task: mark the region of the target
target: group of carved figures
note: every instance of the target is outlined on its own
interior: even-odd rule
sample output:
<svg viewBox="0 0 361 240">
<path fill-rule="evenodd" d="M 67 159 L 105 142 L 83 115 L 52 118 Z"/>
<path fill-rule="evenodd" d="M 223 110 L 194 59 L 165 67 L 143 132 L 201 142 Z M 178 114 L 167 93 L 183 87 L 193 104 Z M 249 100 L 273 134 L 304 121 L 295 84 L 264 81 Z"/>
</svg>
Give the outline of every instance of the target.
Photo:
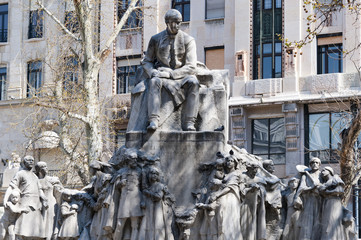
<svg viewBox="0 0 361 240">
<path fill-rule="evenodd" d="M 317 158 L 312 158 L 309 168 L 298 166 L 299 173 L 296 177 L 289 179 L 287 187 L 277 176 L 273 175 L 274 167 L 272 160 L 244 160 L 235 156 L 232 152 L 225 156 L 218 153 L 215 161 L 201 164 L 199 170 L 203 177 L 200 188 L 194 192 L 195 206 L 186 208 L 175 207 L 175 197 L 168 191 L 163 174 L 159 167 L 159 159 L 142 156 L 134 149 L 126 149 L 119 158 L 114 158 L 108 163 L 98 161 L 90 163 L 91 183 L 81 190 L 64 189 L 58 178 L 48 176 L 46 162 L 37 162 L 33 172 L 34 160 L 30 155 L 23 158 L 23 168 L 16 173 L 4 197 L 5 212 L 1 220 L 1 239 L 44 239 L 119 240 L 123 239 L 140 240 L 163 240 L 184 239 L 223 240 L 296 239 L 355 239 L 354 225 L 351 213 L 341 205 L 341 200 L 344 184 L 329 166 L 320 170 L 321 161 Z"/>
<path fill-rule="evenodd" d="M 292 240 L 301 239 L 317 240 L 344 239 L 356 239 L 352 215 L 341 203 L 341 198 L 344 188 L 344 183 L 334 172 L 332 168 L 326 167 L 320 170 L 321 160 L 313 157 L 310 163 L 310 168 L 303 166 L 296 166 L 299 173 L 296 177 L 289 179 L 286 186 L 274 173 L 274 165 L 272 160 L 265 160 L 261 162 L 253 161 L 242 161 L 233 155 L 221 156 L 212 164 L 204 164 L 200 170 L 207 173 L 202 188 L 196 192 L 197 200 L 196 206 L 198 213 L 194 219 L 193 226 L 189 230 L 191 236 L 193 231 L 198 231 L 196 239 L 206 240 L 223 239 L 252 240 L 267 239 L 288 239 Z"/>
</svg>

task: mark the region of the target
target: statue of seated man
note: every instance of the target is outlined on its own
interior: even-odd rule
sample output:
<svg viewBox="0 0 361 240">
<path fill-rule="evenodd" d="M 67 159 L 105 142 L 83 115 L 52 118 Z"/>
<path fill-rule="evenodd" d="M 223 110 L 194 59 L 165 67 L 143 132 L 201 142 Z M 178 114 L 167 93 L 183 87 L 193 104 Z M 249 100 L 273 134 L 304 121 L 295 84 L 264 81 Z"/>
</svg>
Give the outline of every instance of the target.
<svg viewBox="0 0 361 240">
<path fill-rule="evenodd" d="M 182 16 L 179 11 L 172 9 L 166 12 L 165 19 L 167 29 L 153 36 L 150 40 L 146 54 L 142 62 L 143 68 L 149 79 L 148 112 L 149 124 L 147 128 L 150 131 L 155 131 L 159 126 L 161 98 L 161 91 L 163 87 L 170 93 L 177 108 L 185 101 L 185 117 L 186 121 L 184 130 L 189 131 L 195 131 L 195 121 L 198 113 L 199 97 L 199 83 L 195 75 L 196 71 L 196 61 L 197 61 L 195 40 L 190 36 L 179 29 L 182 20 Z"/>
</svg>

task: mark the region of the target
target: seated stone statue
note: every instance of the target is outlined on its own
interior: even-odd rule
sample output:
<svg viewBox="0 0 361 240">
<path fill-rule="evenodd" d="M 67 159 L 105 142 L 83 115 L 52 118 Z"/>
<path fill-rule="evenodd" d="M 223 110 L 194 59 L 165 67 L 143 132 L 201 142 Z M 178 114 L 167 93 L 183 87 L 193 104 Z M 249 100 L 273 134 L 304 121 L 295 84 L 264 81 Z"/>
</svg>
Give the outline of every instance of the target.
<svg viewBox="0 0 361 240">
<path fill-rule="evenodd" d="M 204 64 L 197 62 L 196 45 L 194 38 L 179 29 L 182 18 L 181 14 L 177 10 L 173 9 L 166 12 L 165 19 L 167 29 L 155 35 L 150 39 L 147 51 L 136 74 L 136 85 L 132 91 L 132 108 L 127 131 L 143 131 L 146 129 L 151 132 L 156 130 L 193 131 L 212 131 L 216 129 L 225 129 L 227 112 L 225 107 L 227 99 L 228 79 L 228 70 L 208 70 Z"/>
<path fill-rule="evenodd" d="M 186 106 L 186 125 L 185 130 L 192 131 L 196 130 L 194 125 L 198 110 L 199 92 L 199 82 L 195 76 L 196 62 L 197 61 L 195 40 L 187 34 L 178 29 L 182 20 L 182 16 L 179 11 L 172 9 L 166 13 L 165 18 L 167 29 L 157 34 L 150 39 L 149 45 L 145 57 L 142 62 L 143 67 L 150 80 L 149 84 L 150 92 L 148 96 L 148 112 L 149 122 L 148 130 L 157 130 L 160 116 L 161 88 L 167 89 L 172 96 L 177 107 L 187 99 Z"/>
</svg>

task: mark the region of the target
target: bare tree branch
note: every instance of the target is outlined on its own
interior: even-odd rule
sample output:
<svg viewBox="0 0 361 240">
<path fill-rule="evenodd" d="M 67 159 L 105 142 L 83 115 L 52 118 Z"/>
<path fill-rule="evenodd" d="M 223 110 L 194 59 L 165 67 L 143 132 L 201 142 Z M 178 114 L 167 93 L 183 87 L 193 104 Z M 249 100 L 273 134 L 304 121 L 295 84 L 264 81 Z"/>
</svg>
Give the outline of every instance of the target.
<svg viewBox="0 0 361 240">
<path fill-rule="evenodd" d="M 37 0 L 36 3 L 37 4 L 39 5 L 40 9 L 45 11 L 60 27 L 63 31 L 74 39 L 74 40 L 78 41 L 82 40 L 79 38 L 66 28 L 66 26 L 62 23 L 60 21 L 55 15 L 48 10 L 40 0 Z"/>
<path fill-rule="evenodd" d="M 113 32 L 110 36 L 106 42 L 104 46 L 99 52 L 97 55 L 97 57 L 102 63 L 104 60 L 110 52 L 110 48 L 121 30 L 126 22 L 129 16 L 135 9 L 140 8 L 135 5 L 137 4 L 139 0 L 132 0 L 128 7 L 126 11 L 123 15 L 121 19 L 115 28 Z"/>
<path fill-rule="evenodd" d="M 40 102 L 38 101 L 34 104 L 37 106 L 39 106 L 47 108 L 51 108 L 56 109 L 62 112 L 68 116 L 72 118 L 77 119 L 87 124 L 89 124 L 89 119 L 85 116 L 75 113 L 72 112 L 65 108 L 66 107 L 59 106 L 59 104 L 55 104 Z"/>
</svg>

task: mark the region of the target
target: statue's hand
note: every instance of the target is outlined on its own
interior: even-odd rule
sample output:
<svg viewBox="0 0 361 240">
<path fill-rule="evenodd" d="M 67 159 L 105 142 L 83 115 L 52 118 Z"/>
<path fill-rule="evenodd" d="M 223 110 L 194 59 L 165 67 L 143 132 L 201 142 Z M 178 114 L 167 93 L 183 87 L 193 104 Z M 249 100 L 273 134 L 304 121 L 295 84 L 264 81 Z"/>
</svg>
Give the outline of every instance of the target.
<svg viewBox="0 0 361 240">
<path fill-rule="evenodd" d="M 21 212 L 26 214 L 30 212 L 30 208 L 26 208 L 22 210 L 23 211 Z"/>
<path fill-rule="evenodd" d="M 47 201 L 45 199 L 43 202 L 43 207 L 46 209 L 48 209 L 49 206 Z"/>
<path fill-rule="evenodd" d="M 157 71 L 162 72 L 166 72 L 171 73 L 173 70 L 171 68 L 165 67 L 161 67 L 157 69 L 159 70 Z"/>
<path fill-rule="evenodd" d="M 168 72 L 159 72 L 157 77 L 162 78 L 170 78 L 170 73 Z"/>
</svg>

